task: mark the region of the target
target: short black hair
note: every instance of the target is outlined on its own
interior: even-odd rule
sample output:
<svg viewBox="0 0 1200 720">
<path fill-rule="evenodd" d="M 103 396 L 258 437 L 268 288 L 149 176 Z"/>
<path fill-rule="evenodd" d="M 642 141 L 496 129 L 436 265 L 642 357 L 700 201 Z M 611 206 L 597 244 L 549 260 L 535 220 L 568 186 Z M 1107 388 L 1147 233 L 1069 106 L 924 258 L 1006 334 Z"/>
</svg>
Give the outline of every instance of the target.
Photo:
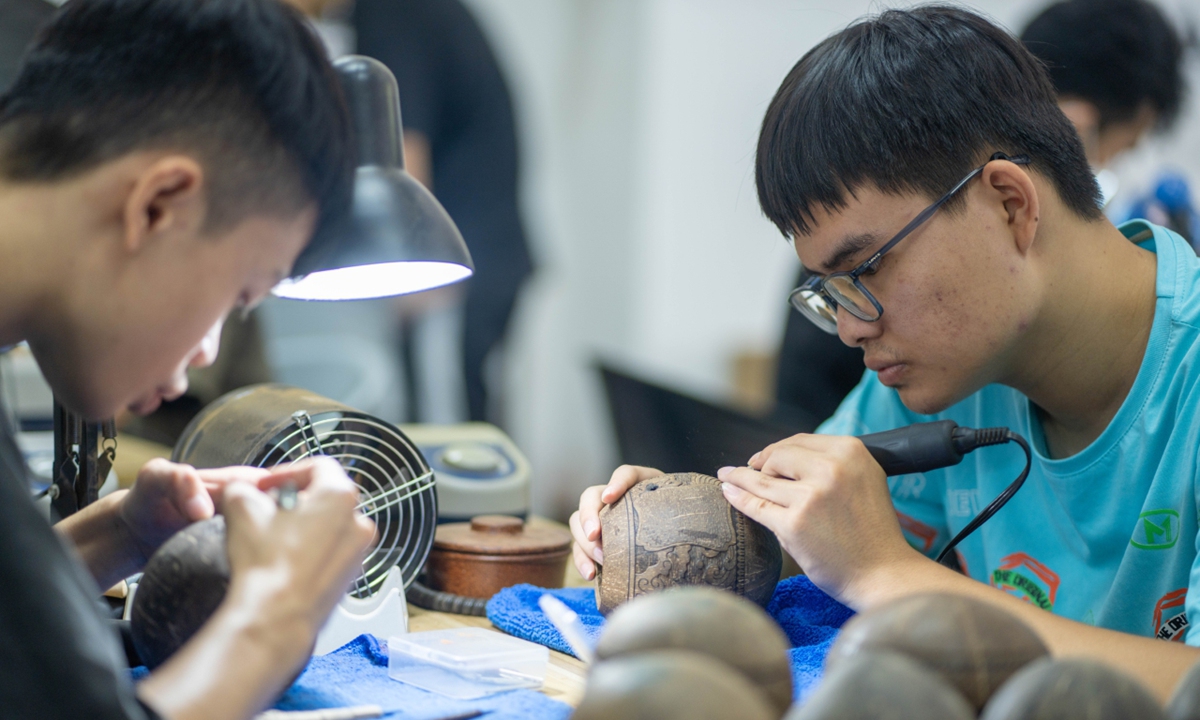
<svg viewBox="0 0 1200 720">
<path fill-rule="evenodd" d="M 1066 205 L 1082 218 L 1100 219 L 1100 193 L 1075 129 L 1059 109 L 1052 85 L 1039 62 L 1016 39 L 980 15 L 953 6 L 931 5 L 904 10 L 891 10 L 856 23 L 814 46 L 790 71 L 767 109 L 757 147 L 756 182 L 760 204 L 767 217 L 787 236 L 810 233 L 817 206 L 833 212 L 846 207 L 846 195 L 869 183 L 888 194 L 918 193 L 934 200 L 996 151 L 1030 156 L 1032 169 L 1048 177 Z M 945 206 L 952 211 L 963 204 L 962 194 Z"/>
<path fill-rule="evenodd" d="M 319 39 L 296 10 L 276 0 L 70 0 L 38 35 L 14 84 L 0 100 L 0 175 L 14 182 L 51 182 L 66 179 L 138 150 L 168 149 L 194 153 L 206 170 L 208 230 L 228 227 L 256 212 L 285 216 L 315 202 L 319 213 L 316 231 L 296 267 L 322 250 L 347 214 L 352 191 L 354 158 L 349 116 L 339 83 Z"/>
<path fill-rule="evenodd" d="M 1099 111 L 1100 127 L 1134 118 L 1142 106 L 1147 104 L 1156 112 L 1159 127 L 1166 129 L 1177 119 L 1187 89 L 1182 66 L 1183 43 L 1171 24 L 1159 9 L 1146 0 L 1067 0 L 1049 6 L 1032 20 L 1021 34 L 1021 39 L 1029 50 L 1046 64 L 1051 79 L 1059 95 L 1078 97 L 1095 105 Z"/>
</svg>

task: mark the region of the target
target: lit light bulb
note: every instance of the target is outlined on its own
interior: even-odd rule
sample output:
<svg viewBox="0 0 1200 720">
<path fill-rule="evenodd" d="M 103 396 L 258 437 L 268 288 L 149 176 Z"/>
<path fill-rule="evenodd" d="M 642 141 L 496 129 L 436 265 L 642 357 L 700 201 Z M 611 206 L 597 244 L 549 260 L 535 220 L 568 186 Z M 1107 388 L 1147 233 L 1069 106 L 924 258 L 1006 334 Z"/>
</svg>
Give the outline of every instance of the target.
<svg viewBox="0 0 1200 720">
<path fill-rule="evenodd" d="M 472 274 L 471 269 L 457 263 L 430 261 L 407 261 L 354 266 L 314 272 L 300 278 L 285 280 L 273 289 L 272 293 L 280 298 L 316 301 L 361 300 L 412 293 L 431 289 L 459 281 Z"/>
</svg>

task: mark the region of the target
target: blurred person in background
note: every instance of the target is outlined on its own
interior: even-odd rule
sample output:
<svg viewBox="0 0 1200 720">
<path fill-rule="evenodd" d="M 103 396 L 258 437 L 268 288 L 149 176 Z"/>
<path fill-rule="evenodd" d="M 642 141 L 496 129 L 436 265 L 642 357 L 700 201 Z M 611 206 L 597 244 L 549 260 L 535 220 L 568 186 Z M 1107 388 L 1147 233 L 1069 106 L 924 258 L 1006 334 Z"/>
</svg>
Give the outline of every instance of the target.
<svg viewBox="0 0 1200 720">
<path fill-rule="evenodd" d="M 1045 64 L 1059 98 L 1059 106 L 1077 129 L 1092 167 L 1102 169 L 1120 154 L 1136 146 L 1152 129 L 1167 130 L 1177 119 L 1187 90 L 1183 72 L 1183 45 L 1178 34 L 1161 10 L 1148 0 L 1067 0 L 1049 6 L 1031 20 L 1020 36 L 1025 46 Z"/>
<path fill-rule="evenodd" d="M 534 268 L 519 211 L 517 131 L 510 93 L 496 58 L 481 27 L 460 0 L 288 0 L 311 17 L 332 55 L 355 52 L 380 60 L 394 73 L 398 84 L 404 133 L 406 169 L 435 194 L 462 232 L 475 264 L 475 274 L 467 283 L 397 301 L 409 403 L 406 420 L 424 422 L 497 421 L 501 414 L 498 389 L 488 382 L 494 357 L 502 349 L 518 294 Z"/>
<path fill-rule="evenodd" d="M 1175 125 L 1188 90 L 1184 70 L 1184 44 L 1176 30 L 1157 6 L 1145 0 L 1068 0 L 1048 7 L 1028 24 L 1021 37 L 1026 46 L 1045 63 L 1058 92 L 1062 110 L 1075 125 L 1105 195 L 1108 214 L 1118 221 L 1144 217 L 1180 233 L 1196 248 L 1198 229 L 1190 189 L 1182 174 L 1172 169 L 1161 170 L 1149 192 L 1143 192 L 1131 203 L 1108 205 L 1120 187 L 1120 177 L 1109 167 L 1115 159 L 1155 131 L 1165 132 Z"/>
<path fill-rule="evenodd" d="M 497 61 L 480 26 L 460 0 L 356 0 L 353 17 L 358 52 L 381 60 L 395 75 L 399 85 L 406 142 L 406 158 L 410 171 L 432 190 L 459 227 L 475 261 L 475 274 L 466 285 L 461 307 L 461 363 L 468 418 L 472 420 L 496 420 L 496 388 L 488 386 L 488 358 L 505 337 L 519 290 L 533 268 L 519 210 L 517 133 L 510 94 Z M 418 323 L 408 322 L 405 346 L 414 350 L 422 329 Z M 418 407 L 418 419 L 437 419 L 446 412 L 433 407 Z M 412 397 L 417 397 L 426 372 L 414 373 Z M 419 362 L 408 362 L 410 369 L 424 369 Z"/>
<path fill-rule="evenodd" d="M 1183 69 L 1183 45 L 1180 36 L 1160 10 L 1148 0 L 1067 0 L 1048 6 L 1032 20 L 1019 37 L 1028 49 L 1046 65 L 1063 111 L 1076 128 L 1107 201 L 1116 191 L 1116 176 L 1103 168 L 1155 130 L 1166 131 L 1176 122 L 1187 90 Z M 844 345 L 834 336 L 823 332 L 797 312 L 789 312 L 779 358 L 776 382 L 777 415 L 786 419 L 788 407 L 798 407 L 822 418 L 829 417 L 860 380 L 865 369 L 862 350 Z M 1176 175 L 1160 181 L 1155 200 L 1167 207 L 1161 215 L 1154 211 L 1154 203 L 1137 203 L 1133 211 L 1180 233 L 1195 244 L 1189 221 L 1170 219 L 1171 209 L 1190 204 L 1185 186 L 1181 191 Z M 806 273 L 803 269 L 796 285 L 803 283 Z M 1176 214 L 1190 217 L 1189 211 Z"/>
</svg>

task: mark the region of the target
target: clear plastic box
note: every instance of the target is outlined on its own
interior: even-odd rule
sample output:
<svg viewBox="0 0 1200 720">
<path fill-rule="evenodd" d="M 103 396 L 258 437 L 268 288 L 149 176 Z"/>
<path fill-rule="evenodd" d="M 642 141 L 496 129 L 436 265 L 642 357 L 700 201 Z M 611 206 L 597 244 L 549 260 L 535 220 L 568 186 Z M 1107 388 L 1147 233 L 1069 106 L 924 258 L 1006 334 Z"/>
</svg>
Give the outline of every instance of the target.
<svg viewBox="0 0 1200 720">
<path fill-rule="evenodd" d="M 459 699 L 469 699 L 518 688 L 539 688 L 543 685 L 549 658 L 549 648 L 484 628 L 462 628 L 413 633 L 388 638 L 389 677 L 422 689 Z"/>
</svg>

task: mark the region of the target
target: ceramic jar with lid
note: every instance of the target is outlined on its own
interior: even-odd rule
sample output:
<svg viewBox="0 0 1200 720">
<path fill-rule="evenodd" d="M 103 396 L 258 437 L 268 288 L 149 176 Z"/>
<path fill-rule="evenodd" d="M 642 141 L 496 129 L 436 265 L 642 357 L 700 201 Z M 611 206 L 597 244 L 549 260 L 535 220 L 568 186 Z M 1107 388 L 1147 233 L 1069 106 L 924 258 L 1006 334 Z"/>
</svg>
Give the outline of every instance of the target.
<svg viewBox="0 0 1200 720">
<path fill-rule="evenodd" d="M 469 523 L 453 523 L 440 525 L 437 529 L 433 548 L 425 568 L 426 582 L 432 589 L 465 597 L 487 599 L 505 587 L 527 582 L 539 587 L 556 588 L 563 586 L 567 559 L 570 552 L 571 535 L 565 530 L 546 523 L 526 523 L 517 517 L 498 515 L 475 516 Z"/>
</svg>

